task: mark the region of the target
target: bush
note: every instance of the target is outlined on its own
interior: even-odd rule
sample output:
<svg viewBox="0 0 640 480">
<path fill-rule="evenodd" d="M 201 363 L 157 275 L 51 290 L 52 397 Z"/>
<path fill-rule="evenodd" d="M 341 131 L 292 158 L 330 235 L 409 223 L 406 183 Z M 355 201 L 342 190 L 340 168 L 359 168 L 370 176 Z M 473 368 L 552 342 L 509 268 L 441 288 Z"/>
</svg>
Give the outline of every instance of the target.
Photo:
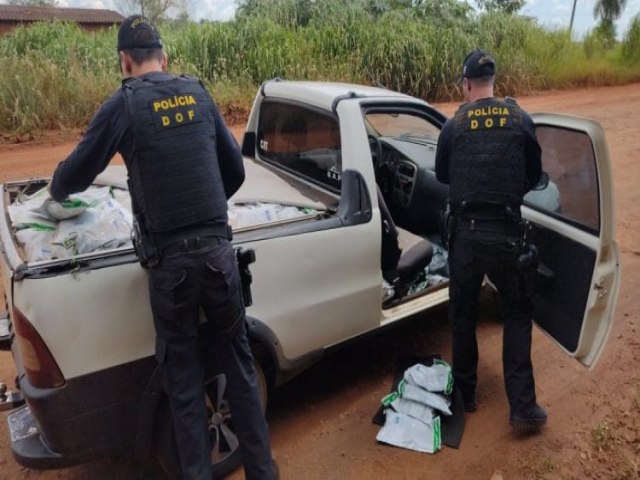
<svg viewBox="0 0 640 480">
<path fill-rule="evenodd" d="M 492 51 L 498 63 L 497 91 L 503 95 L 522 95 L 537 89 L 617 83 L 640 79 L 640 20 L 635 20 L 621 47 L 605 53 L 601 40 L 593 33 L 581 44 L 572 42 L 566 30 L 547 31 L 531 19 L 497 12 L 478 14 L 458 0 L 414 2 L 415 7 L 389 8 L 390 3 L 367 0 L 273 0 L 255 2 L 255 10 L 244 10 L 234 22 L 169 22 L 159 25 L 172 69 L 201 77 L 224 112 L 247 111 L 257 88 L 263 81 L 276 77 L 305 80 L 328 80 L 380 85 L 429 100 L 452 100 L 460 96 L 455 84 L 463 58 L 470 49 L 480 47 Z M 0 82 L 0 129 L 6 133 L 85 125 L 98 105 L 119 86 L 120 75 L 115 48 L 116 29 L 87 34 L 72 23 L 52 22 L 23 27 L 0 39 L 0 63 L 4 67 Z"/>
<path fill-rule="evenodd" d="M 622 44 L 622 58 L 624 62 L 630 65 L 640 65 L 640 15 L 637 15 L 633 20 L 627 33 L 626 34 Z"/>
<path fill-rule="evenodd" d="M 607 24 L 603 24 L 588 32 L 584 39 L 583 44 L 584 51 L 588 59 L 595 58 L 602 56 L 615 45 L 615 39 L 613 30 L 611 25 Z"/>
<path fill-rule="evenodd" d="M 85 125 L 108 93 L 113 92 L 118 83 L 118 77 L 112 73 L 101 70 L 89 72 L 81 63 L 75 63 L 70 58 L 64 67 L 50 61 L 46 53 L 34 51 L 30 55 L 19 57 L 8 57 L 1 60 L 4 72 L 0 77 L 0 130 L 6 133 L 27 133 L 44 130 L 79 127 Z"/>
</svg>

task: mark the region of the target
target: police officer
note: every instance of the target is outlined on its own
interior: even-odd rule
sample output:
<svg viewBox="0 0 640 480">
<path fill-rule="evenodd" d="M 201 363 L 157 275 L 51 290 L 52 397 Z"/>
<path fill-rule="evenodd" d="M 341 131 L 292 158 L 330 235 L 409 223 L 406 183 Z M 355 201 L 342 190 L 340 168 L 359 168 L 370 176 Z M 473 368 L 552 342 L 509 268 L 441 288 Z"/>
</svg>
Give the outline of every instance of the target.
<svg viewBox="0 0 640 480">
<path fill-rule="evenodd" d="M 49 190 L 53 199 L 60 201 L 72 193 L 86 189 L 118 151 L 126 164 L 138 236 L 136 252 L 148 271 L 150 299 L 156 333 L 156 356 L 172 413 L 182 477 L 186 479 L 208 479 L 212 478 L 211 449 L 203 384 L 204 368 L 199 349 L 204 337 L 212 339 L 215 355 L 227 378 L 227 391 L 247 479 L 275 479 L 277 468 L 271 457 L 269 437 L 257 385 L 255 368 L 247 337 L 239 274 L 227 224 L 227 199 L 233 195 L 244 181 L 244 168 L 241 153 L 211 98 L 198 80 L 166 73 L 167 60 L 159 34 L 146 17 L 135 15 L 124 20 L 118 31 L 118 50 L 123 79 L 122 87 L 100 107 L 78 146 L 56 169 Z M 207 319 L 202 325 L 199 321 L 200 308 Z"/>
<path fill-rule="evenodd" d="M 538 428 L 547 422 L 547 413 L 537 404 L 531 359 L 532 305 L 524 276 L 518 268 L 518 260 L 522 253 L 522 222 L 519 211 L 524 196 L 539 180 L 541 173 L 541 152 L 530 116 L 511 99 L 501 99 L 494 97 L 496 63 L 489 53 L 478 49 L 469 53 L 464 61 L 461 81 L 465 102 L 445 124 L 439 138 L 436 160 L 436 174 L 439 181 L 450 185 L 449 201 L 453 217 L 449 251 L 450 285 L 450 317 L 453 332 L 452 365 L 455 382 L 462 394 L 466 412 L 477 410 L 476 393 L 478 353 L 476 330 L 478 298 L 485 273 L 498 289 L 504 319 L 503 346 L 503 367 L 506 391 L 510 407 L 510 423 L 516 428 Z"/>
</svg>

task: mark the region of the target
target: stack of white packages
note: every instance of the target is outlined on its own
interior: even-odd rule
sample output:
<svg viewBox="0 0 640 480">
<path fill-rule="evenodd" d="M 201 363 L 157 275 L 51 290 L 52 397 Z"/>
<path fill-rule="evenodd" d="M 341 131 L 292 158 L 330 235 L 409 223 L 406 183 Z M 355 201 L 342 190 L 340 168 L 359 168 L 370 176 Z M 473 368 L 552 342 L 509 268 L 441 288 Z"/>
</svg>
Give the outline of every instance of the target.
<svg viewBox="0 0 640 480">
<path fill-rule="evenodd" d="M 253 202 L 241 203 L 235 203 L 231 201 L 228 204 L 228 213 L 229 223 L 234 230 L 254 226 L 266 224 L 277 221 L 287 220 L 311 214 L 312 213 L 317 213 L 317 211 L 311 208 L 301 208 L 294 206 L 283 205 L 274 203 Z"/>
<path fill-rule="evenodd" d="M 22 246 L 28 262 L 56 259 L 64 259 L 91 252 L 122 247 L 130 245 L 132 218 L 131 213 L 116 200 L 109 187 L 92 187 L 54 206 L 59 210 L 65 209 L 76 214 L 69 219 L 59 220 L 52 218 L 52 207 L 46 189 L 42 189 L 29 196 L 20 196 L 8 209 L 15 235 Z"/>
<path fill-rule="evenodd" d="M 439 414 L 451 415 L 449 396 L 453 388 L 453 379 L 450 366 L 446 362 L 436 359 L 431 367 L 420 364 L 415 364 L 404 372 L 403 378 L 398 385 L 397 390 L 384 397 L 381 402 L 385 408 L 385 423 L 376 437 L 378 441 L 392 445 L 426 453 L 434 453 L 441 449 L 441 431 Z"/>
</svg>

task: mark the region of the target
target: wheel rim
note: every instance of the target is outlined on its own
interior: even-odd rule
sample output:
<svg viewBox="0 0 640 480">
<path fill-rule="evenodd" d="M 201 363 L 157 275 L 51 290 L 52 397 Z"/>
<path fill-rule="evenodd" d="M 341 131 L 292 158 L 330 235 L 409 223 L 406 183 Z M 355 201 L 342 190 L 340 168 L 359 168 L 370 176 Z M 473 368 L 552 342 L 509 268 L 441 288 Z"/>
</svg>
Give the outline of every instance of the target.
<svg viewBox="0 0 640 480">
<path fill-rule="evenodd" d="M 239 447 L 239 442 L 237 437 L 233 430 L 232 425 L 231 413 L 228 401 L 225 398 L 227 381 L 224 374 L 220 374 L 213 377 L 205 383 L 205 391 L 208 416 L 208 427 L 212 446 L 211 457 L 212 464 L 214 465 L 224 461 L 232 455 Z"/>
</svg>

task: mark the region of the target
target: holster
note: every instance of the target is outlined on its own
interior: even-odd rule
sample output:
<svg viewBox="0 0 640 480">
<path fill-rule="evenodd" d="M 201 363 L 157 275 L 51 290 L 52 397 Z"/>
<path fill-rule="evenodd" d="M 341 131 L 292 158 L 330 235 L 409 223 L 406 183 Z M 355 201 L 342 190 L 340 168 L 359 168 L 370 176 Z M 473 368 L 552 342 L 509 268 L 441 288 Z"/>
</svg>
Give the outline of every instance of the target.
<svg viewBox="0 0 640 480">
<path fill-rule="evenodd" d="M 526 240 L 526 223 L 523 227 L 523 234 L 520 254 L 516 260 L 516 268 L 519 273 L 523 286 L 525 294 L 529 299 L 533 298 L 534 287 L 536 274 L 539 261 L 539 253 L 537 247 Z"/>
<path fill-rule="evenodd" d="M 452 210 L 450 202 L 446 202 L 445 207 L 440 213 L 440 233 L 443 245 L 445 249 L 449 249 L 453 240 L 453 237 L 455 229 L 455 216 Z"/>
<path fill-rule="evenodd" d="M 151 268 L 155 266 L 159 263 L 159 252 L 157 247 L 151 236 L 151 235 L 143 233 L 143 223 L 138 216 L 134 216 L 132 232 L 131 238 L 134 250 L 142 267 L 145 268 Z"/>
<path fill-rule="evenodd" d="M 252 275 L 248 265 L 255 262 L 256 258 L 254 249 L 250 249 L 246 250 L 242 248 L 236 248 L 235 251 L 241 282 L 242 296 L 245 307 L 252 306 L 252 296 L 251 291 Z"/>
<path fill-rule="evenodd" d="M 536 246 L 530 243 L 525 243 L 522 248 L 519 256 L 516 261 L 516 267 L 518 271 L 522 272 L 526 272 L 530 270 L 534 270 L 534 273 L 537 268 L 538 262 L 538 250 Z"/>
</svg>

